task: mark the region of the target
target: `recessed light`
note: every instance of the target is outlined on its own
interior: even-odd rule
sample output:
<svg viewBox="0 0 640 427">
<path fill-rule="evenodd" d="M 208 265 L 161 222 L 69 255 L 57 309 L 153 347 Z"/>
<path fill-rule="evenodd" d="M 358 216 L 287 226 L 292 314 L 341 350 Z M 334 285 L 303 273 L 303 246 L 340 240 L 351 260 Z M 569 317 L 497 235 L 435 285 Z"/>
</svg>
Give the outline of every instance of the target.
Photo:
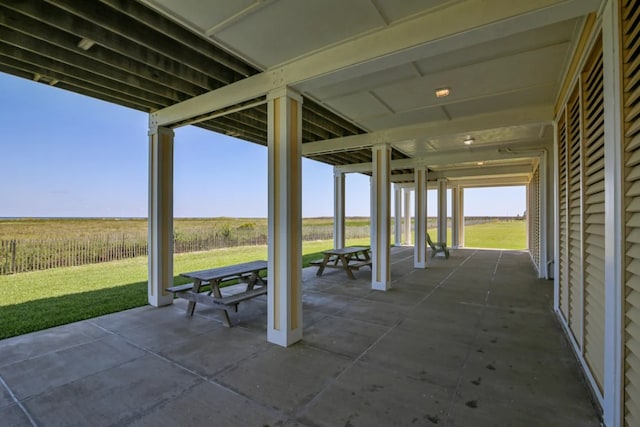
<svg viewBox="0 0 640 427">
<path fill-rule="evenodd" d="M 463 141 L 465 145 L 470 145 L 474 143 L 475 142 L 475 138 L 471 136 L 467 136 Z"/>
<path fill-rule="evenodd" d="M 437 98 L 440 98 L 445 97 L 450 95 L 450 89 L 445 87 L 444 88 L 440 88 L 435 90 L 435 94 Z"/>
<path fill-rule="evenodd" d="M 477 165 L 480 166 L 484 165 L 484 162 L 480 161 L 481 162 L 477 162 Z"/>
</svg>

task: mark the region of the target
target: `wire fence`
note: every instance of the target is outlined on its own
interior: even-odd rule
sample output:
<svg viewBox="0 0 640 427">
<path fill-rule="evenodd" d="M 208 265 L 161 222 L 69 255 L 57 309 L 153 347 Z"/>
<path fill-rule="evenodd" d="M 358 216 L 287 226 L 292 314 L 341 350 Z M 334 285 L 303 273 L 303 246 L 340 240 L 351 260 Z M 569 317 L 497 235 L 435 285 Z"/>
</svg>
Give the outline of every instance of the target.
<svg viewBox="0 0 640 427">
<path fill-rule="evenodd" d="M 120 260 L 148 255 L 147 233 L 123 233 L 121 234 L 107 234 L 59 239 L 0 240 L 0 275 L 4 275 L 55 268 L 76 266 Z M 230 229 L 219 229 L 179 232 L 174 233 L 174 253 L 185 253 L 240 246 L 267 245 L 267 230 L 246 228 Z M 303 241 L 328 240 L 333 239 L 333 226 L 303 226 Z M 367 225 L 346 227 L 346 239 L 369 237 L 370 229 Z"/>
</svg>

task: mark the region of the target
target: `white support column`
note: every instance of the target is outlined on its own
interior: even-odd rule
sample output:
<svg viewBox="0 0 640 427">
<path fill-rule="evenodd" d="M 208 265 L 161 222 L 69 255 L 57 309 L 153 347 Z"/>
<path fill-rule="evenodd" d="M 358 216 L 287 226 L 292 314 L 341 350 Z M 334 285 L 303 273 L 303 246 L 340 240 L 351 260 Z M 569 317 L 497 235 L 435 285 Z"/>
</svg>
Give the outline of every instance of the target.
<svg viewBox="0 0 640 427">
<path fill-rule="evenodd" d="M 173 144 L 174 132 L 168 128 L 160 127 L 149 129 L 149 164 L 148 251 L 148 301 L 150 305 L 157 307 L 172 304 L 174 296 L 164 290 L 173 285 Z"/>
<path fill-rule="evenodd" d="M 437 179 L 437 197 L 438 201 L 437 214 L 437 233 L 438 235 L 437 240 L 440 242 L 446 242 L 447 240 L 447 179 Z"/>
<path fill-rule="evenodd" d="M 609 0 L 602 13 L 604 100 L 605 169 L 605 281 L 606 285 L 604 306 L 605 310 L 604 353 L 604 391 L 603 414 L 604 422 L 607 427 L 616 427 L 624 425 L 623 415 L 624 399 L 624 325 L 623 321 L 624 311 L 624 274 L 625 252 L 623 191 L 624 187 L 623 174 L 624 157 L 623 153 L 622 110 L 622 89 L 620 59 L 620 42 L 619 1 Z"/>
<path fill-rule="evenodd" d="M 334 248 L 344 248 L 345 244 L 345 173 L 341 172 L 338 168 L 334 167 Z"/>
<path fill-rule="evenodd" d="M 452 187 L 452 248 L 459 248 L 460 224 L 461 211 L 460 202 L 460 186 L 456 185 L 457 186 Z"/>
<path fill-rule="evenodd" d="M 464 187 L 458 187 L 459 211 L 458 237 L 458 247 L 462 249 L 465 245 L 465 222 L 464 199 Z"/>
<path fill-rule="evenodd" d="M 390 288 L 391 281 L 390 276 L 390 174 L 391 148 L 387 145 L 377 145 L 372 147 L 373 169 L 371 191 L 371 234 L 372 256 L 372 288 L 378 290 L 386 290 Z"/>
<path fill-rule="evenodd" d="M 301 186 L 302 96 L 288 88 L 282 88 L 269 94 L 268 99 L 268 274 L 268 317 L 267 338 L 269 342 L 286 347 L 302 339 L 302 292 L 301 287 L 302 257 L 302 241 Z"/>
<path fill-rule="evenodd" d="M 394 225 L 394 230 L 395 246 L 398 246 L 402 244 L 402 188 L 398 184 L 394 184 L 394 216 L 395 220 Z"/>
<path fill-rule="evenodd" d="M 404 192 L 404 211 L 403 234 L 403 243 L 406 245 L 412 245 L 411 230 L 411 190 L 405 187 Z"/>
<path fill-rule="evenodd" d="M 414 268 L 427 268 L 427 244 L 426 240 L 427 224 L 427 168 L 424 166 L 414 168 L 414 173 L 415 177 L 414 181 L 415 197 L 415 217 L 414 221 L 415 225 Z"/>
</svg>

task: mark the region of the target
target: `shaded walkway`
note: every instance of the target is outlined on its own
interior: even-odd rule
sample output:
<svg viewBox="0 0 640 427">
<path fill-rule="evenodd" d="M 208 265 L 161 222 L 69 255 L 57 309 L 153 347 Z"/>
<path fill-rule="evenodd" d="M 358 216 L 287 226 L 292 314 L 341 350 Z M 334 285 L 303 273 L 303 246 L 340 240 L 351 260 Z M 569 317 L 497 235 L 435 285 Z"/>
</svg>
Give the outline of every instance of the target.
<svg viewBox="0 0 640 427">
<path fill-rule="evenodd" d="M 508 251 L 455 250 L 447 261 L 436 257 L 426 270 L 413 270 L 413 247 L 393 248 L 392 290 L 385 292 L 370 290 L 370 271 L 356 272 L 357 280 L 349 281 L 343 271 L 332 270 L 317 278 L 314 268 L 304 270 L 304 341 L 286 350 L 266 342 L 265 298 L 244 302 L 232 317 L 235 328 L 222 328 L 217 311 L 198 306 L 194 318 L 184 318 L 184 301 L 162 309 L 145 307 L 0 341 L 0 419 L 3 425 L 137 425 L 160 426 L 187 425 L 246 426 L 393 426 L 436 425 L 459 426 L 525 425 L 530 426 L 599 426 L 598 418 L 569 347 L 551 311 L 553 282 L 535 279 L 528 253 Z"/>
</svg>

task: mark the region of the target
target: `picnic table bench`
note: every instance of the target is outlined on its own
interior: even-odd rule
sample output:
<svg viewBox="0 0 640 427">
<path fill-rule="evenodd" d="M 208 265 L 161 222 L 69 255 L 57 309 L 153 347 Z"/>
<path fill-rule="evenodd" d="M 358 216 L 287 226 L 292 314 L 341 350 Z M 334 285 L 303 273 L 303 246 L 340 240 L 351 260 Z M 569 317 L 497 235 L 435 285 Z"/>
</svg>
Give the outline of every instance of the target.
<svg viewBox="0 0 640 427">
<path fill-rule="evenodd" d="M 353 272 L 358 270 L 362 267 L 367 266 L 371 268 L 372 262 L 369 253 L 370 247 L 359 246 L 347 247 L 349 248 L 331 249 L 322 252 L 324 256 L 322 259 L 311 261 L 309 265 L 318 266 L 317 276 L 321 276 L 325 268 L 339 268 L 344 269 L 349 278 L 355 279 Z"/>
<path fill-rule="evenodd" d="M 167 288 L 167 291 L 172 292 L 175 296 L 189 301 L 186 311 L 186 316 L 192 316 L 197 302 L 223 310 L 223 324 L 228 327 L 232 326 L 227 309 L 233 308 L 237 312 L 237 306 L 240 302 L 266 294 L 267 290 L 266 280 L 260 276 L 260 272 L 267 270 L 267 261 L 252 261 L 250 262 L 205 270 L 184 273 L 180 275 L 194 280 L 192 283 Z M 233 280 L 238 280 L 246 283 L 246 289 L 242 292 L 227 296 L 223 296 L 220 290 L 220 285 Z M 211 288 L 209 292 L 201 292 L 201 288 L 209 284 Z"/>
</svg>

